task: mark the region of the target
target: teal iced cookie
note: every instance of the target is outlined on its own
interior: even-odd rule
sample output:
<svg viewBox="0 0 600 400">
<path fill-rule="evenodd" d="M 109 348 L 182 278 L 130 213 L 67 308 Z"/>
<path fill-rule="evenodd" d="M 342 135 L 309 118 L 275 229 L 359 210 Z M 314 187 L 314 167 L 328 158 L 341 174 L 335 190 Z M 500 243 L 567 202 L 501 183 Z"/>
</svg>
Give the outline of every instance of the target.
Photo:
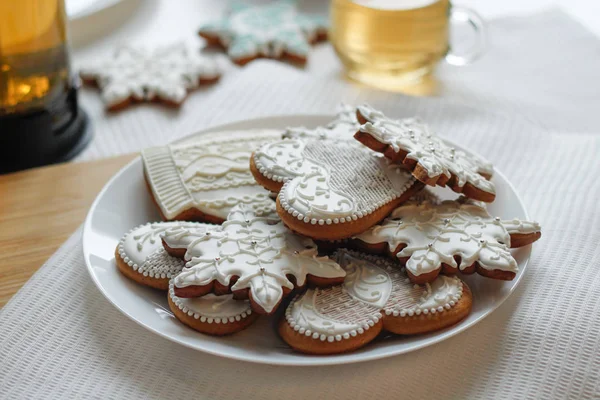
<svg viewBox="0 0 600 400">
<path fill-rule="evenodd" d="M 230 14 L 221 20 L 206 24 L 201 27 L 199 34 L 211 44 L 221 45 L 226 48 L 229 56 L 235 63 L 242 65 L 256 58 L 262 57 L 278 59 L 286 59 L 300 63 L 306 62 L 311 43 L 326 39 L 327 33 L 326 17 L 321 16 L 312 16 L 304 14 L 298 12 L 295 0 L 282 0 L 263 5 L 251 5 L 237 1 L 232 4 Z"/>
</svg>

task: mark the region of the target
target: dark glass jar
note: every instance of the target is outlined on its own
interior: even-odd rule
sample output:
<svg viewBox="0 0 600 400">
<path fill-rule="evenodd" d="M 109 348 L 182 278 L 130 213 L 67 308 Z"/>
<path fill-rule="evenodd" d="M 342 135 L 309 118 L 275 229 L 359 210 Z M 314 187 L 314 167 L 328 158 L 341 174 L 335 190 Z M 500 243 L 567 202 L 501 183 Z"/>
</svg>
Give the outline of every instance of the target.
<svg viewBox="0 0 600 400">
<path fill-rule="evenodd" d="M 90 134 L 86 131 L 87 119 L 77 105 L 77 79 L 71 74 L 67 41 L 67 22 L 64 0 L 9 0 L 0 2 L 0 172 L 8 172 L 64 160 L 73 156 L 84 146 Z"/>
</svg>

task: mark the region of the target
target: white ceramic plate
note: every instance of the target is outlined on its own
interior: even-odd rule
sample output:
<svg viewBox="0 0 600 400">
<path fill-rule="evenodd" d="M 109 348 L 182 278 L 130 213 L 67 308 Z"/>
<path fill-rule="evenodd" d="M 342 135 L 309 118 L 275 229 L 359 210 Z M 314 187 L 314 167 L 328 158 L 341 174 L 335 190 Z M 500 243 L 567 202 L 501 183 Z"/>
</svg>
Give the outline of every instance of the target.
<svg viewBox="0 0 600 400">
<path fill-rule="evenodd" d="M 93 204 L 85 222 L 83 237 L 84 256 L 91 277 L 105 297 L 116 307 L 131 319 L 155 333 L 173 341 L 197 350 L 229 358 L 261 363 L 285 365 L 320 365 L 343 364 L 376 359 L 404 353 L 437 343 L 465 330 L 480 321 L 503 303 L 516 287 L 525 271 L 531 250 L 530 246 L 512 251 L 519 265 L 519 271 L 514 281 L 506 282 L 493 280 L 474 275 L 465 278 L 473 293 L 474 297 L 472 313 L 461 323 L 444 330 L 425 335 L 406 337 L 392 336 L 378 339 L 358 351 L 346 354 L 327 356 L 311 356 L 294 352 L 278 337 L 275 327 L 277 318 L 262 317 L 245 331 L 223 338 L 204 335 L 188 328 L 175 319 L 169 309 L 166 294 L 134 283 L 122 275 L 116 268 L 114 254 L 119 239 L 128 230 L 143 223 L 160 220 L 159 215 L 147 191 L 143 177 L 141 159 L 138 157 L 126 166 L 108 182 Z M 495 202 L 489 205 L 491 214 L 505 218 L 528 218 L 523 205 L 513 187 L 503 174 L 496 169 L 494 179 L 498 193 Z M 210 133 L 235 129 L 276 128 L 304 125 L 310 127 L 324 124 L 332 120 L 331 116 L 291 116 L 257 119 L 211 128 Z M 454 193 L 445 189 L 439 189 L 437 193 L 446 198 L 456 198 Z M 189 140 L 204 133 L 200 132 L 185 139 Z"/>
<path fill-rule="evenodd" d="M 66 0 L 66 11 L 69 19 L 73 20 L 85 17 L 109 7 L 123 0 Z"/>
</svg>

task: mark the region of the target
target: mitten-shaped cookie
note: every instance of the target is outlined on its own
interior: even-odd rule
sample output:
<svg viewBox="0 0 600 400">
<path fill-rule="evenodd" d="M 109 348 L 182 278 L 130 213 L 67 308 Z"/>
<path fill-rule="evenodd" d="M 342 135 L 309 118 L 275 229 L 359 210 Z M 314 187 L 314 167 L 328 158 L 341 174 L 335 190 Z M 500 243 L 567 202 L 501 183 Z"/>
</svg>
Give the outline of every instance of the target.
<svg viewBox="0 0 600 400">
<path fill-rule="evenodd" d="M 295 298 L 286 309 L 285 317 L 280 321 L 279 334 L 290 346 L 299 351 L 312 354 L 330 354 L 351 351 L 361 347 L 373 340 L 383 330 L 398 334 L 415 334 L 435 331 L 457 323 L 469 314 L 472 304 L 472 296 L 468 287 L 457 277 L 440 276 L 431 283 L 420 285 L 412 284 L 398 265 L 381 257 L 340 249 L 332 256 L 347 272 L 344 284 L 324 289 L 310 289 Z"/>
</svg>

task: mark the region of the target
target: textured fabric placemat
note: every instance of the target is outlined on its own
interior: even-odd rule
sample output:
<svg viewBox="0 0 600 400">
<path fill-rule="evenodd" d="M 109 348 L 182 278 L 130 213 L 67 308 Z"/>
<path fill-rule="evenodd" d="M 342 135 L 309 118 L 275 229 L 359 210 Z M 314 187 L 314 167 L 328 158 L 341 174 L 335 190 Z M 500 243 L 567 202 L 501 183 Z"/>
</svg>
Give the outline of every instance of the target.
<svg viewBox="0 0 600 400">
<path fill-rule="evenodd" d="M 600 398 L 600 320 L 595 313 L 600 305 L 600 250 L 600 212 L 596 204 L 600 194 L 599 167 L 600 135 L 577 133 L 586 130 L 583 126 L 561 133 L 545 131 L 522 121 L 521 117 L 509 118 L 501 105 L 486 119 L 473 119 L 473 128 L 451 138 L 490 157 L 515 185 L 531 214 L 543 224 L 543 238 L 535 246 L 529 269 L 517 291 L 492 315 L 462 334 L 433 346 L 405 355 L 372 362 L 332 367 L 282 368 L 231 361 L 193 351 L 156 336 L 127 319 L 104 299 L 87 274 L 81 252 L 81 231 L 77 231 L 0 312 L 0 398 L 112 398 L 117 399 L 176 398 L 321 398 L 342 399 L 363 397 L 396 398 Z M 247 68 L 207 99 L 213 108 L 210 115 L 184 120 L 180 131 L 254 116 L 310 112 L 330 113 L 341 99 L 350 102 L 367 101 L 394 113 L 419 112 L 423 116 L 448 115 L 448 119 L 472 117 L 451 115 L 454 100 L 416 99 L 354 88 L 326 79 L 309 79 L 301 72 L 267 62 L 259 62 Z M 507 133 L 497 138 L 486 134 L 486 124 L 501 124 Z M 568 120 L 578 118 L 566 110 L 557 120 L 555 130 L 560 131 Z M 261 75 L 275 77 L 269 83 L 255 79 Z M 530 111 L 519 106 L 522 115 Z"/>
<path fill-rule="evenodd" d="M 600 40 L 558 9 L 540 13 L 522 17 L 501 18 L 489 22 L 489 50 L 480 60 L 469 66 L 455 67 L 441 63 L 438 74 L 441 85 L 439 96 L 491 107 L 502 107 L 526 114 L 548 128 L 572 132 L 592 132 L 600 126 L 600 95 Z M 88 160 L 137 151 L 144 147 L 162 144 L 195 130 L 204 129 L 213 116 L 211 95 L 220 91 L 223 86 L 242 77 L 251 81 L 248 70 L 255 62 L 243 68 L 234 67 L 221 57 L 220 62 L 226 70 L 221 83 L 194 91 L 178 111 L 153 104 L 136 106 L 119 113 L 106 113 L 96 89 L 84 88 L 81 92 L 81 102 L 94 121 L 95 138 L 87 149 L 77 159 Z M 311 62 L 306 70 L 288 68 L 302 74 L 326 78 L 333 83 L 343 81 L 340 75 L 341 66 L 330 45 L 319 45 L 311 54 Z M 310 101 L 302 103 L 302 111 L 328 113 L 330 108 L 322 109 L 319 102 Z M 293 79 L 283 72 L 272 73 L 263 83 L 264 87 L 274 86 L 271 80 Z M 353 86 L 355 92 L 373 92 Z M 259 111 L 273 114 L 275 110 L 268 108 Z M 281 65 L 272 61 L 262 61 L 267 64 Z M 389 98 L 404 97 L 388 93 Z M 236 118 L 233 109 L 229 117 Z M 180 124 L 184 129 L 173 129 Z M 319 95 L 318 87 L 314 99 Z"/>
</svg>

